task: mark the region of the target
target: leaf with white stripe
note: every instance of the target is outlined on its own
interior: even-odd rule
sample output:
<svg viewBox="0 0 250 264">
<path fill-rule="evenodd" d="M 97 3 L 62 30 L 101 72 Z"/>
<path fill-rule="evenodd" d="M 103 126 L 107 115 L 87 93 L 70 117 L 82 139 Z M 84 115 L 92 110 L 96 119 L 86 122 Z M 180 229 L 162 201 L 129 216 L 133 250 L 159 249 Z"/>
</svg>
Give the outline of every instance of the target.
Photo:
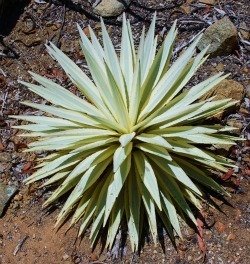
<svg viewBox="0 0 250 264">
<path fill-rule="evenodd" d="M 161 209 L 161 205 L 160 198 L 159 189 L 156 176 L 155 175 L 154 171 L 150 163 L 143 153 L 140 151 L 133 153 L 134 158 L 137 171 L 143 183 L 152 197 L 159 209 L 160 211 Z"/>
</svg>

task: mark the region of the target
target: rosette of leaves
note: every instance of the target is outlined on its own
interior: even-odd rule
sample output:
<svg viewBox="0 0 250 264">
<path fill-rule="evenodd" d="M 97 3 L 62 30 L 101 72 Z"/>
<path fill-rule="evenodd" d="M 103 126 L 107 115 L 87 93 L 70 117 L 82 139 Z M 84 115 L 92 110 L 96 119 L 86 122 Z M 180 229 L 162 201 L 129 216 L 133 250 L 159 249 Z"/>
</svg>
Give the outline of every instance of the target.
<svg viewBox="0 0 250 264">
<path fill-rule="evenodd" d="M 111 248 L 122 221 L 126 220 L 131 246 L 133 251 L 138 249 L 143 224 L 147 221 L 154 243 L 157 239 L 157 217 L 161 218 L 171 236 L 176 234 L 181 237 L 179 218 L 188 219 L 197 224 L 191 206 L 200 209 L 203 198 L 203 186 L 225 195 L 225 190 L 208 175 L 209 169 L 225 172 L 233 165 L 231 161 L 208 150 L 205 146 L 213 144 L 235 144 L 236 139 L 226 133 L 234 128 L 217 125 L 202 125 L 203 120 L 235 104 L 231 99 L 196 101 L 226 77 L 219 73 L 199 83 L 187 90 L 182 90 L 206 59 L 206 49 L 196 55 L 196 46 L 201 36 L 197 37 L 175 62 L 171 62 L 174 42 L 177 32 L 175 22 L 157 51 L 157 37 L 155 37 L 155 16 L 147 33 L 143 29 L 138 47 L 135 46 L 129 21 L 124 16 L 120 51 L 118 55 L 102 21 L 102 45 L 93 31 L 89 26 L 90 39 L 78 26 L 81 38 L 81 45 L 92 79 L 70 59 L 52 43 L 47 48 L 50 54 L 62 67 L 75 87 L 82 93 L 82 97 L 77 96 L 53 81 L 34 73 L 30 73 L 38 85 L 19 81 L 30 90 L 48 101 L 50 105 L 23 102 L 27 106 L 43 111 L 47 115 L 21 115 L 13 117 L 32 123 L 15 127 L 29 132 L 21 136 L 36 138 L 26 151 L 53 151 L 39 162 L 37 171 L 25 180 L 29 183 L 48 178 L 43 186 L 59 183 L 58 187 L 46 202 L 45 206 L 49 205 L 65 194 L 69 194 L 55 225 L 59 226 L 72 214 L 71 225 L 81 220 L 80 235 L 91 225 L 90 239 L 94 244 L 103 227 L 107 228 L 107 247 Z"/>
</svg>

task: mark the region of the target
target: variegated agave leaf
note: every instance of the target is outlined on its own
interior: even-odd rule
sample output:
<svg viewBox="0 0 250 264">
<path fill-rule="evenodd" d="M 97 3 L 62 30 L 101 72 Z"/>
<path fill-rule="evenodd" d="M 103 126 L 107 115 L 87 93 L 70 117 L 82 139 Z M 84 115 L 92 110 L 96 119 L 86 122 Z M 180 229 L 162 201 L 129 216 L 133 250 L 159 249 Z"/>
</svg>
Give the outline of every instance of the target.
<svg viewBox="0 0 250 264">
<path fill-rule="evenodd" d="M 59 227 L 72 212 L 71 226 L 81 219 L 80 235 L 92 223 L 90 238 L 94 244 L 102 227 L 108 227 L 107 247 L 111 248 L 122 219 L 126 219 L 132 250 L 137 250 L 141 235 L 142 215 L 145 214 L 154 242 L 157 235 L 156 215 L 160 216 L 171 236 L 175 232 L 181 237 L 179 215 L 187 217 L 196 224 L 195 218 L 190 208 L 190 203 L 199 209 L 203 198 L 202 185 L 224 194 L 225 190 L 206 174 L 208 168 L 225 171 L 234 166 L 231 161 L 223 157 L 215 155 L 204 148 L 203 144 L 234 144 L 237 139 L 226 134 L 234 128 L 217 125 L 201 125 L 200 121 L 217 113 L 234 104 L 232 100 L 207 101 L 197 102 L 197 100 L 227 76 L 220 73 L 196 85 L 187 91 L 181 91 L 206 59 L 206 49 L 195 56 L 196 48 L 200 35 L 171 66 L 170 61 L 177 32 L 176 23 L 172 26 L 158 52 L 155 34 L 155 16 L 147 33 L 143 30 L 138 48 L 135 47 L 130 25 L 124 15 L 121 46 L 121 52 L 118 56 L 102 21 L 103 45 L 101 45 L 93 31 L 90 27 L 90 40 L 78 26 L 81 38 L 81 46 L 91 73 L 92 80 L 70 59 L 51 42 L 47 48 L 51 56 L 58 61 L 72 82 L 87 100 L 78 97 L 54 82 L 31 72 L 32 77 L 38 84 L 22 82 L 29 90 L 37 94 L 52 104 L 48 105 L 23 102 L 28 106 L 45 112 L 50 116 L 31 116 L 22 115 L 13 117 L 32 123 L 15 127 L 30 132 L 22 135 L 37 138 L 29 147 L 28 151 L 55 151 L 45 157 L 34 174 L 25 180 L 28 184 L 46 178 L 45 186 L 57 182 L 61 183 L 44 205 L 50 204 L 66 193 L 68 197 L 58 217 L 57 223 Z"/>
</svg>

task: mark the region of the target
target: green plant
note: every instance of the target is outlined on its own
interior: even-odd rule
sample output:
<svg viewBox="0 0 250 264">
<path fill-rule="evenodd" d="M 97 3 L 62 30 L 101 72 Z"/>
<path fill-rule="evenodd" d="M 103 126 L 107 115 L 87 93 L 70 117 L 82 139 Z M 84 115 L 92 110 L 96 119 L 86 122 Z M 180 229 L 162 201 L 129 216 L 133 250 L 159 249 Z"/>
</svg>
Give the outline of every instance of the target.
<svg viewBox="0 0 250 264">
<path fill-rule="evenodd" d="M 22 136 L 39 138 L 34 142 L 30 143 L 28 151 L 56 151 L 42 159 L 37 171 L 25 181 L 29 183 L 50 177 L 42 186 L 60 182 L 59 186 L 45 203 L 46 207 L 67 192 L 69 195 L 58 217 L 56 225 L 60 226 L 70 214 L 74 213 L 71 221 L 71 225 L 81 219 L 80 235 L 92 223 L 90 238 L 94 244 L 102 227 L 108 227 L 107 246 L 111 248 L 122 219 L 126 219 L 132 249 L 137 251 L 143 222 L 146 218 L 153 238 L 156 242 L 157 232 L 156 214 L 161 218 L 171 237 L 175 232 L 181 236 L 178 217 L 188 218 L 196 224 L 196 220 L 188 204 L 192 204 L 199 209 L 203 198 L 202 185 L 224 194 L 225 190 L 211 178 L 207 174 L 211 168 L 225 173 L 228 167 L 233 167 L 232 162 L 224 157 L 215 155 L 205 148 L 207 144 L 235 144 L 235 138 L 224 133 L 234 128 L 217 125 L 201 125 L 201 121 L 236 103 L 229 99 L 214 101 L 209 100 L 197 102 L 198 99 L 226 77 L 219 73 L 185 91 L 182 89 L 206 59 L 206 49 L 194 57 L 199 37 L 189 46 L 175 62 L 170 63 L 174 40 L 177 33 L 175 22 L 167 35 L 160 49 L 156 53 L 157 39 L 154 35 L 155 16 L 146 35 L 144 28 L 141 36 L 138 50 L 135 49 L 130 25 L 124 16 L 120 56 L 118 57 L 102 21 L 103 48 L 90 27 L 89 29 L 91 40 L 88 39 L 80 28 L 81 44 L 93 81 L 75 64 L 55 46 L 51 43 L 48 50 L 52 57 L 58 61 L 72 82 L 84 96 L 83 100 L 54 82 L 34 73 L 30 74 L 40 85 L 22 82 L 30 90 L 53 104 L 48 105 L 24 102 L 24 105 L 47 112 L 50 116 L 19 115 L 13 117 L 33 123 L 15 127 L 30 131 Z"/>
</svg>

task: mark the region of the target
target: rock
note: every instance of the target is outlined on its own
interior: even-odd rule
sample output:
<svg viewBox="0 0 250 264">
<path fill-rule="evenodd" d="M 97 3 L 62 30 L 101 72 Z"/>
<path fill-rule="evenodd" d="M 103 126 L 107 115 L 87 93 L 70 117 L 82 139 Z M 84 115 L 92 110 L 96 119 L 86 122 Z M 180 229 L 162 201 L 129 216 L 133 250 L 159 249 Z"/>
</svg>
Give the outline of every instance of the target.
<svg viewBox="0 0 250 264">
<path fill-rule="evenodd" d="M 245 169 L 244 172 L 247 176 L 250 176 L 250 169 Z"/>
<path fill-rule="evenodd" d="M 68 41 L 68 39 L 66 38 L 62 38 L 60 42 L 61 46 L 61 50 L 65 53 L 71 53 L 73 52 L 78 53 L 80 52 L 80 48 L 79 41 L 77 40 Z"/>
<path fill-rule="evenodd" d="M 214 145 L 216 150 L 216 154 L 220 155 L 221 156 L 228 156 L 229 153 L 232 146 L 233 145 L 223 144 L 216 144 L 218 145 Z"/>
<path fill-rule="evenodd" d="M 190 14 L 191 10 L 191 6 L 188 4 L 186 3 L 180 6 L 180 7 L 182 11 L 186 14 Z"/>
<path fill-rule="evenodd" d="M 199 0 L 199 2 L 204 4 L 211 5 L 215 5 L 216 4 L 216 0 Z"/>
<path fill-rule="evenodd" d="M 65 253 L 62 257 L 63 260 L 65 261 L 69 259 L 71 257 L 69 255 Z"/>
<path fill-rule="evenodd" d="M 14 201 L 22 201 L 23 200 L 23 196 L 21 194 L 17 194 L 14 198 Z"/>
<path fill-rule="evenodd" d="M 230 126 L 237 128 L 237 130 L 236 128 L 233 132 L 239 135 L 240 135 L 241 130 L 243 127 L 242 121 L 241 123 L 239 120 L 238 120 L 234 118 L 235 119 L 230 119 L 227 121 L 227 125 Z"/>
<path fill-rule="evenodd" d="M 214 100 L 217 100 L 229 98 L 236 100 L 242 100 L 244 95 L 244 89 L 243 85 L 236 81 L 232 80 L 223 80 L 211 90 L 206 94 L 205 94 L 203 99 L 206 99 L 212 96 L 216 96 Z"/>
<path fill-rule="evenodd" d="M 88 37 L 90 37 L 90 34 L 89 27 L 85 27 L 83 30 L 84 34 Z"/>
<path fill-rule="evenodd" d="M 248 86 L 247 84 L 246 90 L 246 94 L 249 99 L 250 97 L 250 83 Z"/>
<path fill-rule="evenodd" d="M 225 66 L 223 63 L 218 63 L 216 67 L 215 68 L 217 72 L 220 72 L 224 70 Z"/>
<path fill-rule="evenodd" d="M 5 148 L 1 140 L 0 141 L 0 151 L 3 151 Z"/>
<path fill-rule="evenodd" d="M 237 30 L 233 23 L 232 23 L 228 17 L 225 17 L 217 21 L 206 29 L 200 41 L 197 46 L 199 50 L 204 50 L 202 49 L 206 48 L 209 44 L 210 46 L 208 50 L 207 53 L 213 55 L 211 56 L 226 55 L 231 54 L 237 47 Z"/>
<path fill-rule="evenodd" d="M 244 107 L 240 107 L 239 112 L 240 113 L 242 113 L 244 115 L 249 116 L 250 112 L 248 111 L 249 110 Z"/>
<path fill-rule="evenodd" d="M 1 153 L 0 158 L 0 162 L 6 163 L 11 161 L 12 158 L 10 153 L 4 152 L 5 153 Z"/>
<path fill-rule="evenodd" d="M 125 0 L 121 1 L 115 0 L 102 0 L 97 6 L 93 8 L 93 12 L 101 16 L 106 17 L 111 17 L 120 15 L 127 7 L 130 4 L 131 0 Z M 123 2 L 125 3 L 122 3 Z"/>
<path fill-rule="evenodd" d="M 202 97 L 201 96 L 200 101 L 206 100 L 207 99 L 213 96 L 215 96 L 215 99 L 214 97 L 213 101 L 217 100 L 226 99 L 230 98 L 234 100 L 240 101 L 243 99 L 244 95 L 244 89 L 243 85 L 236 81 L 232 80 L 223 80 L 211 90 Z M 223 113 L 220 113 L 213 116 L 217 119 L 221 120 Z M 231 108 L 232 109 L 239 106 L 239 103 L 236 104 L 236 105 Z"/>
<path fill-rule="evenodd" d="M 89 258 L 91 261 L 91 262 L 98 261 L 99 257 L 96 253 L 93 252 L 93 254 L 92 252 Z"/>
<path fill-rule="evenodd" d="M 1 217 L 6 206 L 17 190 L 16 187 L 12 186 L 8 186 L 0 182 L 0 217 Z"/>
<path fill-rule="evenodd" d="M 226 239 L 226 240 L 231 241 L 229 240 L 234 240 L 236 237 L 236 235 L 232 233 L 230 233 Z"/>
<path fill-rule="evenodd" d="M 220 233 L 223 233 L 225 231 L 226 227 L 223 223 L 219 222 L 216 222 L 215 225 L 216 230 Z"/>
<path fill-rule="evenodd" d="M 74 262 L 74 263 L 78 264 L 82 261 L 81 260 L 80 258 L 76 258 Z"/>
<path fill-rule="evenodd" d="M 12 209 L 15 209 L 16 210 L 20 208 L 20 203 L 16 201 L 14 201 L 14 203 L 12 205 Z"/>
<path fill-rule="evenodd" d="M 249 29 L 246 24 L 247 23 L 244 22 L 240 23 L 239 31 L 241 35 L 243 38 L 243 39 L 248 40 L 250 40 L 250 33 Z"/>
<path fill-rule="evenodd" d="M 4 164 L 0 162 L 0 173 L 4 173 L 6 171 L 7 165 L 6 163 Z"/>
</svg>

